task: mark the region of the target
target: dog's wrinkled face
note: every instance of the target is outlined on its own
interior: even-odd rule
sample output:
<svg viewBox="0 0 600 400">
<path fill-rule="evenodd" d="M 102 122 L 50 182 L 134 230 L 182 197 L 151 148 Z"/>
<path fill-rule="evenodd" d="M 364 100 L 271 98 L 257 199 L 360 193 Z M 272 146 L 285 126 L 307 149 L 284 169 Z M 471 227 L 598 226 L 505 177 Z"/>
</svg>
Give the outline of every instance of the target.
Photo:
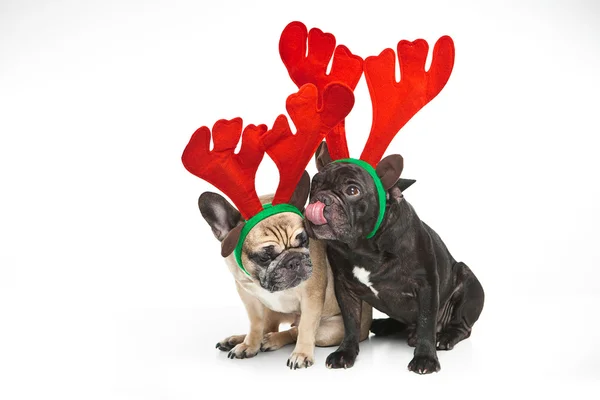
<svg viewBox="0 0 600 400">
<path fill-rule="evenodd" d="M 272 216 L 258 223 L 247 236 L 242 249 L 242 257 L 243 265 L 253 278 L 259 282 L 261 287 L 271 292 L 281 291 L 295 287 L 310 277 L 312 273 L 312 264 L 309 254 L 308 243 L 309 239 L 304 227 L 303 218 L 293 213 L 280 213 Z"/>
<path fill-rule="evenodd" d="M 375 226 L 378 215 L 378 201 L 376 188 L 372 177 L 362 167 L 349 163 L 329 163 L 320 170 L 313 178 L 311 187 L 309 204 L 306 208 L 307 229 L 311 237 L 327 240 L 336 240 L 350 244 L 367 235 Z"/>
<path fill-rule="evenodd" d="M 261 287 L 271 292 L 276 292 L 295 287 L 310 277 L 312 273 L 312 266 L 308 246 L 308 236 L 305 230 L 303 217 L 291 212 L 285 212 L 268 217 L 261 221 L 252 228 L 245 238 L 241 253 L 242 264 L 253 280 L 259 283 Z M 211 228 L 214 235 L 221 243 L 221 256 L 226 257 L 231 257 L 238 242 L 244 222 L 239 211 L 234 207 L 222 196 L 216 193 L 204 192 L 197 201 L 201 214 Z M 308 195 L 310 184 L 310 177 L 305 170 L 288 203 L 303 211 Z M 272 195 L 260 197 L 262 204 L 269 203 L 274 199 Z"/>
</svg>

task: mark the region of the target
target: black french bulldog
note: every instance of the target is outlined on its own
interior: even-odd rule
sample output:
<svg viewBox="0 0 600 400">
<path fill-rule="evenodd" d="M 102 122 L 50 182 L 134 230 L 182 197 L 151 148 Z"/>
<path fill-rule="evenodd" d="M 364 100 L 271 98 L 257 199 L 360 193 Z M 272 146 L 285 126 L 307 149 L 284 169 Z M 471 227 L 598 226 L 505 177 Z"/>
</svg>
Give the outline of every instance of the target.
<svg viewBox="0 0 600 400">
<path fill-rule="evenodd" d="M 399 181 L 404 162 L 400 155 L 391 155 L 379 162 L 376 169 L 387 195 L 385 214 L 379 229 L 371 239 L 365 239 L 375 226 L 379 211 L 377 192 L 374 180 L 363 167 L 350 163 L 332 162 L 324 142 L 316 153 L 318 173 L 313 177 L 309 205 L 306 210 L 308 236 L 327 241 L 327 254 L 333 271 L 336 296 L 344 319 L 345 336 L 339 348 L 327 357 L 326 365 L 332 368 L 347 368 L 353 366 L 359 350 L 361 299 L 392 318 L 374 321 L 371 329 L 374 333 L 386 334 L 408 329 L 408 345 L 415 347 L 414 356 L 407 369 L 420 374 L 436 372 L 441 368 L 435 350 L 450 350 L 460 341 L 470 336 L 472 327 L 479 317 L 484 303 L 484 291 L 479 281 L 465 264 L 454 259 L 437 233 L 420 220 L 412 206 L 404 199 Z"/>
</svg>

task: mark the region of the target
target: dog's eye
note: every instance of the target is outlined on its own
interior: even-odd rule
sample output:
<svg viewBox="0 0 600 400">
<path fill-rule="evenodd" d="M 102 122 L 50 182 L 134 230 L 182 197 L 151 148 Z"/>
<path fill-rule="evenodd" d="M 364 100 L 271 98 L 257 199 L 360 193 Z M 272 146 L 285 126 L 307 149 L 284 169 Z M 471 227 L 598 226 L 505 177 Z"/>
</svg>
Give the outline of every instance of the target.
<svg viewBox="0 0 600 400">
<path fill-rule="evenodd" d="M 350 196 L 356 196 L 360 194 L 360 190 L 357 186 L 353 185 L 351 185 L 346 188 L 345 193 Z"/>
<path fill-rule="evenodd" d="M 302 232 L 296 236 L 296 241 L 297 239 L 299 243 L 299 247 L 306 247 L 308 243 L 308 237 L 306 232 Z"/>
<path fill-rule="evenodd" d="M 264 253 L 260 255 L 259 254 L 258 260 L 262 262 L 267 262 L 271 260 L 271 258 L 268 254 L 264 254 Z"/>
</svg>

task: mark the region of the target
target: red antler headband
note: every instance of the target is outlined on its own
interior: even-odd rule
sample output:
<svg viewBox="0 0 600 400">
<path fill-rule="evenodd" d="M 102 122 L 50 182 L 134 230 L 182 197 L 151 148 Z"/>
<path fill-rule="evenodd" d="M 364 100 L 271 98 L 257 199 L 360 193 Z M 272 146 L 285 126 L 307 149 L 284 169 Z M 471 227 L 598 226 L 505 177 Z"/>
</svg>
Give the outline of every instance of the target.
<svg viewBox="0 0 600 400">
<path fill-rule="evenodd" d="M 343 84 L 333 83 L 324 88 L 320 107 L 318 106 L 319 92 L 313 84 L 303 85 L 298 92 L 289 96 L 286 102 L 286 108 L 297 129 L 297 134 L 292 134 L 286 116 L 280 115 L 276 120 L 272 129 L 268 131 L 265 125 L 248 125 L 242 133 L 242 119 L 220 120 L 213 126 L 212 135 L 214 144 L 213 151 L 209 150 L 211 131 L 205 126 L 198 129 L 192 136 L 182 155 L 182 162 L 188 171 L 212 184 L 228 196 L 239 210 L 246 222 L 233 229 L 228 235 L 239 234 L 234 253 L 239 267 L 249 276 L 242 264 L 241 251 L 246 236 L 255 225 L 269 216 L 283 212 L 293 212 L 301 216 L 301 212 L 291 204 L 287 204 L 307 165 L 319 144 L 330 130 L 349 113 L 354 103 L 354 97 L 351 90 Z M 280 174 L 279 184 L 271 205 L 262 206 L 255 189 L 255 174 L 266 150 L 277 166 Z M 233 153 L 241 135 L 243 144 L 238 154 Z"/>
<path fill-rule="evenodd" d="M 422 108 L 440 92 L 447 82 L 452 71 L 455 53 L 452 39 L 448 36 L 441 37 L 434 46 L 432 62 L 429 70 L 425 72 L 425 64 L 428 52 L 428 45 L 425 40 L 419 39 L 412 42 L 401 40 L 397 46 L 397 54 L 400 65 L 401 81 L 395 82 L 395 53 L 391 48 L 386 49 L 377 56 L 368 57 L 364 62 L 364 69 L 361 57 L 352 55 L 345 46 L 339 46 L 335 49 L 331 72 L 326 76 L 326 67 L 332 55 L 335 45 L 335 36 L 313 28 L 308 34 L 305 25 L 299 22 L 292 22 L 283 30 L 280 41 L 280 55 L 293 81 L 298 85 L 309 82 L 315 84 L 320 91 L 328 81 L 341 80 L 353 89 L 355 88 L 363 69 L 372 101 L 373 113 L 373 121 L 369 137 L 359 160 L 349 158 L 343 120 L 327 135 L 327 142 L 332 159 L 338 162 L 349 162 L 362 166 L 372 176 L 378 189 L 379 207 L 379 217 L 374 229 L 366 238 L 373 237 L 382 221 L 385 210 L 386 195 L 375 168 L 392 140 L 402 127 Z M 306 41 L 308 37 L 309 50 L 306 57 Z"/>
<path fill-rule="evenodd" d="M 320 96 L 325 86 L 333 82 L 342 82 L 354 91 L 359 81 L 363 71 L 363 58 L 353 55 L 347 47 L 343 45 L 336 46 L 336 40 L 333 34 L 323 32 L 316 27 L 307 32 L 306 26 L 299 21 L 289 23 L 282 32 L 279 44 L 280 55 L 294 83 L 299 87 L 307 83 L 312 83 L 318 88 Z M 342 120 L 326 135 L 326 140 L 332 152 L 331 156 L 336 159 L 349 157 L 348 149 L 346 140 L 344 120 Z M 333 54 L 333 59 L 330 74 L 326 73 L 328 64 Z M 307 52 L 307 38 L 308 40 L 308 55 Z"/>
<path fill-rule="evenodd" d="M 436 43 L 433 50 L 433 57 L 429 70 L 425 72 L 425 64 L 429 47 L 426 41 L 422 39 L 418 39 L 413 42 L 402 40 L 397 44 L 397 53 L 400 67 L 401 81 L 396 83 L 395 76 L 395 55 L 393 50 L 389 48 L 381 52 L 379 56 L 368 57 L 365 61 L 364 68 L 365 76 L 372 102 L 373 114 L 373 121 L 369 137 L 360 158 L 375 167 L 394 137 L 409 120 L 422 108 L 440 93 L 450 77 L 453 67 L 455 54 L 453 40 L 448 36 L 442 36 Z"/>
</svg>

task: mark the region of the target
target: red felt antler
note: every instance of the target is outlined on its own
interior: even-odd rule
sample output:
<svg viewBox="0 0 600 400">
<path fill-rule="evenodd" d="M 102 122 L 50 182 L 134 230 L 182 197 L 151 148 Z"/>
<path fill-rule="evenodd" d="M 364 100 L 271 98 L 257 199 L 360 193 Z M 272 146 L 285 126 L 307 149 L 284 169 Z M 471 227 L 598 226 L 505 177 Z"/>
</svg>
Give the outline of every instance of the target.
<svg viewBox="0 0 600 400">
<path fill-rule="evenodd" d="M 375 167 L 396 134 L 414 115 L 440 92 L 447 82 L 451 74 L 454 62 L 454 45 L 452 39 L 448 36 L 443 36 L 435 43 L 430 70 L 425 72 L 425 64 L 428 52 L 428 43 L 422 39 L 411 42 L 403 40 L 398 43 L 397 49 L 400 68 L 401 79 L 399 83 L 395 81 L 395 55 L 393 50 L 388 48 L 378 56 L 368 57 L 365 61 L 364 66 L 366 79 L 372 101 L 373 113 L 373 121 L 370 135 L 360 158 Z"/>
<path fill-rule="evenodd" d="M 282 114 L 277 118 L 271 130 L 264 134 L 261 138 L 264 147 L 277 166 L 280 173 L 280 181 L 272 203 L 273 205 L 288 202 L 308 163 L 326 134 L 336 125 L 346 117 L 354 105 L 354 96 L 350 88 L 340 83 L 333 83 L 326 86 L 322 93 L 322 105 L 318 107 L 319 92 L 316 86 L 309 84 L 303 85 L 297 93 L 289 96 L 286 102 L 286 108 L 297 129 L 297 134 L 292 134 L 286 117 Z"/>
<path fill-rule="evenodd" d="M 280 55 L 293 81 L 299 87 L 305 84 L 310 83 L 316 86 L 319 92 L 319 103 L 320 107 L 326 85 L 335 82 L 341 82 L 354 90 L 362 74 L 363 64 L 362 58 L 352 54 L 346 46 L 340 45 L 336 47 L 336 41 L 334 35 L 325 33 L 315 27 L 308 32 L 306 26 L 300 22 L 294 21 L 287 25 L 281 35 L 279 46 Z M 345 133 L 345 127 L 343 119 L 329 133 L 326 138 L 333 159 L 347 158 L 349 156 Z M 333 59 L 330 74 L 326 73 L 328 64 L 333 54 Z M 307 53 L 307 38 L 308 40 L 308 56 Z"/>
<path fill-rule="evenodd" d="M 255 189 L 255 176 L 259 165 L 264 155 L 264 150 L 260 142 L 260 137 L 268 128 L 264 125 L 248 125 L 242 133 L 242 118 L 235 118 L 231 120 L 220 120 L 215 123 L 212 130 L 212 135 L 214 146 L 212 152 L 210 146 L 211 131 L 205 126 L 198 129 L 192 136 L 182 155 L 182 161 L 186 169 L 191 173 L 207 181 L 227 195 L 237 207 L 244 219 L 248 219 L 262 210 L 262 206 Z M 242 145 L 238 154 L 233 153 L 242 134 Z"/>
</svg>

